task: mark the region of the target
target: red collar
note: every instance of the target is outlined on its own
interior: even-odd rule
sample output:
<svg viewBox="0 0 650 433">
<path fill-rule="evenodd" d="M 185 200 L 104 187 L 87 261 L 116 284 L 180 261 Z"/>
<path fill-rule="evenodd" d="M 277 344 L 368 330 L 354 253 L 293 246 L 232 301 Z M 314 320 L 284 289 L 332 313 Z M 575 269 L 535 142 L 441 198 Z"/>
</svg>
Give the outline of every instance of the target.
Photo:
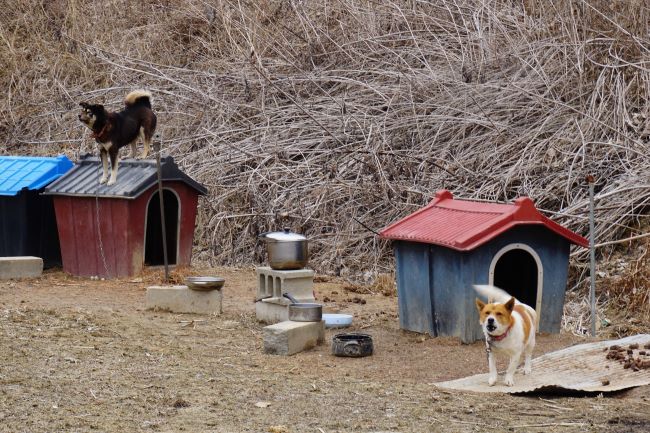
<svg viewBox="0 0 650 433">
<path fill-rule="evenodd" d="M 505 332 L 497 336 L 494 336 L 490 335 L 489 338 L 490 341 L 501 341 L 506 338 L 513 325 L 511 324 L 506 330 Z"/>
<path fill-rule="evenodd" d="M 104 142 L 107 140 L 108 136 L 107 137 L 109 130 L 110 132 L 110 122 L 107 121 L 102 129 L 98 132 L 93 132 L 91 136 L 100 142 Z"/>
</svg>

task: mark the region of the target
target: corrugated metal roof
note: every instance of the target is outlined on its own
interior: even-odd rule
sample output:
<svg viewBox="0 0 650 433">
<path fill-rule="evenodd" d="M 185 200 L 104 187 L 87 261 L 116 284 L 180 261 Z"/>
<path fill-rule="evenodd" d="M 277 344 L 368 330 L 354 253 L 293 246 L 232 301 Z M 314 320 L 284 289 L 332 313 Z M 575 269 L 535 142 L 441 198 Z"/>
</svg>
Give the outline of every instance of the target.
<svg viewBox="0 0 650 433">
<path fill-rule="evenodd" d="M 96 197 L 134 199 L 157 182 L 157 168 L 155 160 L 121 159 L 119 162 L 117 180 L 114 185 L 99 184 L 103 169 L 99 158 L 86 155 L 80 159 L 73 169 L 51 184 L 45 189 L 44 194 L 49 195 L 83 196 Z M 161 161 L 162 180 L 167 181 L 181 181 L 194 189 L 200 194 L 207 194 L 207 189 L 180 170 L 171 157 L 164 157 Z"/>
<path fill-rule="evenodd" d="M 585 238 L 561 226 L 540 213 L 529 198 L 523 197 L 515 200 L 514 204 L 498 204 L 454 199 L 449 191 L 443 190 L 438 192 L 433 201 L 423 208 L 383 229 L 379 234 L 382 238 L 435 244 L 462 251 L 472 250 L 517 225 L 542 225 L 571 242 L 587 248 L 589 244 Z"/>
<path fill-rule="evenodd" d="M 499 392 L 508 393 L 525 393 L 543 389 L 561 389 L 590 392 L 611 392 L 650 384 L 650 369 L 642 369 L 635 371 L 631 368 L 625 368 L 622 362 L 607 358 L 606 348 L 617 345 L 627 349 L 631 344 L 638 344 L 641 351 L 646 350 L 642 347 L 650 342 L 650 334 L 640 334 L 622 339 L 583 344 L 542 355 L 532 361 L 532 373 L 524 376 L 519 369 L 515 375 L 515 383 L 513 387 L 504 386 L 502 374 L 494 386 L 488 386 L 488 373 L 450 381 L 435 383 L 437 387 L 456 390 L 489 393 Z M 634 357 L 650 358 L 640 354 L 637 348 L 633 353 Z"/>
<path fill-rule="evenodd" d="M 66 156 L 62 155 L 57 157 L 4 156 L 0 156 L 0 195 L 7 196 L 15 196 L 23 189 L 38 190 L 61 176 L 74 165 Z"/>
</svg>

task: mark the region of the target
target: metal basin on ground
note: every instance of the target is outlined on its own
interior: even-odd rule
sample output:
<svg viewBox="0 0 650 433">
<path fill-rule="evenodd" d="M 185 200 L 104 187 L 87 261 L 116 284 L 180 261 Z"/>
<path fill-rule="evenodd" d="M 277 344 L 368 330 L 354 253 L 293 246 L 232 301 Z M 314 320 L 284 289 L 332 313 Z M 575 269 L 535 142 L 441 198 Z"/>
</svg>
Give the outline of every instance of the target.
<svg viewBox="0 0 650 433">
<path fill-rule="evenodd" d="M 335 356 L 350 357 L 363 357 L 372 355 L 373 351 L 373 343 L 371 335 L 360 333 L 345 333 L 343 334 L 338 334 L 333 337 L 332 344 L 332 352 Z"/>
</svg>

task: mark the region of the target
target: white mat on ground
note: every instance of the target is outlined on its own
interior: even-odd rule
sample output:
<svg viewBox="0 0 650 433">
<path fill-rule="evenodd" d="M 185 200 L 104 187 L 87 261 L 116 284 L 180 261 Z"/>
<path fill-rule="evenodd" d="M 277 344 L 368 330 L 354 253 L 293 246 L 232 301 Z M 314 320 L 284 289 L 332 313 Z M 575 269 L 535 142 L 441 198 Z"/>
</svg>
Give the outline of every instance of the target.
<svg viewBox="0 0 650 433">
<path fill-rule="evenodd" d="M 496 385 L 491 387 L 487 385 L 488 377 L 487 373 L 450 381 L 435 383 L 437 387 L 456 390 L 479 392 L 523 393 L 539 390 L 555 390 L 560 389 L 591 392 L 610 392 L 650 384 L 650 369 L 641 369 L 637 371 L 623 366 L 622 362 L 606 358 L 608 352 L 604 349 L 617 344 L 627 349 L 631 344 L 638 344 L 641 351 L 646 351 L 648 355 L 638 355 L 639 349 L 633 351 L 635 357 L 650 360 L 650 349 L 646 349 L 642 346 L 650 343 L 650 334 L 640 334 L 620 339 L 577 345 L 541 356 L 533 360 L 532 375 L 524 375 L 521 368 L 515 373 L 515 385 L 509 388 L 503 384 L 503 374 L 500 374 Z"/>
</svg>

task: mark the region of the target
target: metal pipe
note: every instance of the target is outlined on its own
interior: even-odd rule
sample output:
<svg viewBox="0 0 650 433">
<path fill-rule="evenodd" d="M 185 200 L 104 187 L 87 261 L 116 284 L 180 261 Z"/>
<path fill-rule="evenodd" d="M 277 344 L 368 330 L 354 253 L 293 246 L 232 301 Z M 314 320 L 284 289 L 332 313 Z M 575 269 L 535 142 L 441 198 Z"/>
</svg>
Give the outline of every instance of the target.
<svg viewBox="0 0 650 433">
<path fill-rule="evenodd" d="M 164 267 L 165 273 L 165 283 L 169 282 L 169 266 L 167 245 L 166 230 L 166 225 L 164 209 L 164 204 L 162 182 L 161 156 L 162 148 L 162 138 L 159 141 L 157 156 L 156 158 L 157 162 L 157 168 L 158 186 L 159 200 L 161 219 L 162 236 L 163 246 Z"/>
<path fill-rule="evenodd" d="M 594 216 L 594 178 L 592 175 L 588 175 L 586 179 L 589 186 L 589 216 L 590 238 L 590 299 L 591 321 L 591 335 L 596 336 L 596 317 L 595 294 L 595 239 Z"/>
</svg>

